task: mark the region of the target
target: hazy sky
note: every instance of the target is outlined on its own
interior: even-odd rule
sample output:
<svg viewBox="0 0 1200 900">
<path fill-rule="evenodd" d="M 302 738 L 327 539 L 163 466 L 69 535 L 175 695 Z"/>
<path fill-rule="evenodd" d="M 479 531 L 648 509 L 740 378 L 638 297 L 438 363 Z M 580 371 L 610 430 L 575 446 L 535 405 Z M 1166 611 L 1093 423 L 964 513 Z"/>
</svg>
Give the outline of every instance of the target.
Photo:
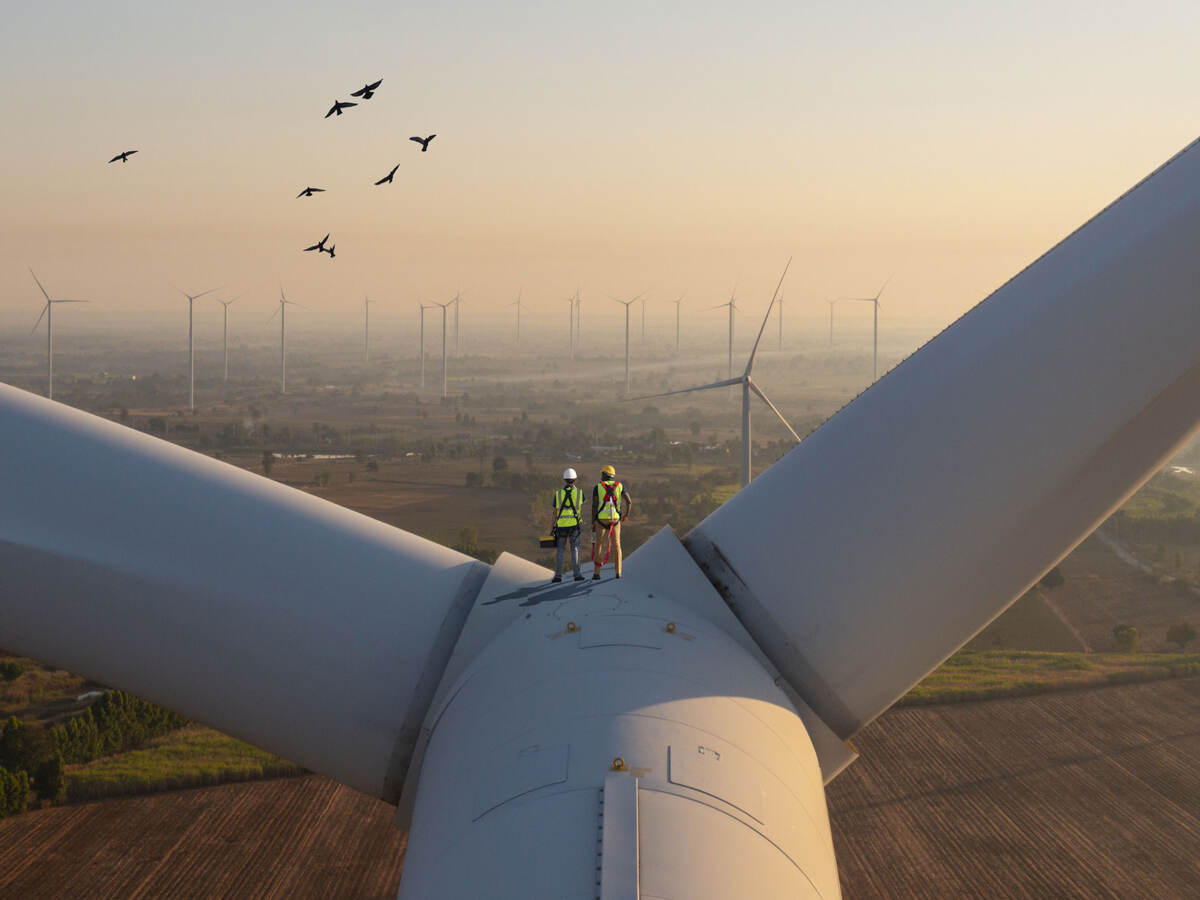
<svg viewBox="0 0 1200 900">
<path fill-rule="evenodd" d="M 1195 94 L 1200 5 L 1073 2 L 715 3 L 345 3 L 341 4 L 108 2 L 30 3 L 7 7 L 0 37 L 0 75 L 7 87 L 0 163 L 0 324 L 32 323 L 40 299 L 25 267 L 32 265 L 54 294 L 94 298 L 89 317 L 173 304 L 170 283 L 193 290 L 228 283 L 267 311 L 281 279 L 292 296 L 327 314 L 358 309 L 364 291 L 393 303 L 466 291 L 478 313 L 511 301 L 520 285 L 533 308 L 552 316 L 578 284 L 591 297 L 649 289 L 664 302 L 686 289 L 696 304 L 721 301 L 736 284 L 749 309 L 763 307 L 785 258 L 796 255 L 787 290 L 794 316 L 821 321 L 827 296 L 868 293 L 894 271 L 885 315 L 938 322 L 954 318 L 1200 133 Z M 333 101 L 382 76 L 379 94 L 339 118 L 321 118 Z M 298 252 L 330 231 L 337 259 Z M 117 151 L 140 149 L 126 165 L 105 163 Z M 407 137 L 437 132 L 427 154 Z M 308 184 L 328 189 L 314 198 L 294 198 Z M 395 183 L 371 185 L 399 162 Z"/>
</svg>

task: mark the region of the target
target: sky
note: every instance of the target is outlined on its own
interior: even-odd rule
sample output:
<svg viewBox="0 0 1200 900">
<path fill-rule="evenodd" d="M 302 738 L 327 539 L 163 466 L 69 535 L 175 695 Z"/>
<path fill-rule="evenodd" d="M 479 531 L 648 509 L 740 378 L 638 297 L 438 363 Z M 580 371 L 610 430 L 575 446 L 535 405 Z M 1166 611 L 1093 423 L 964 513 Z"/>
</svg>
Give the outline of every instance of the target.
<svg viewBox="0 0 1200 900">
<path fill-rule="evenodd" d="M 870 294 L 892 275 L 881 318 L 940 327 L 958 316 L 1200 134 L 1195 95 L 1199 5 L 1069 2 L 651 3 L 340 3 L 113 3 L 40 2 L 7 9 L 0 39 L 0 75 L 8 88 L 0 156 L 0 330 L 29 329 L 40 305 L 30 266 L 55 296 L 90 298 L 89 319 L 157 316 L 183 302 L 172 286 L 195 292 L 221 283 L 268 315 L 281 283 L 322 322 L 358 315 L 364 292 L 378 300 L 380 318 L 463 291 L 477 320 L 499 319 L 521 289 L 529 323 L 555 315 L 577 287 L 617 324 L 623 313 L 604 297 L 649 291 L 651 316 L 673 319 L 672 299 L 686 292 L 693 310 L 737 294 L 748 309 L 764 308 L 786 259 L 795 257 L 785 288 L 791 320 L 822 327 L 831 297 Z M 322 118 L 333 101 L 381 77 L 377 95 L 340 117 Z M 300 251 L 330 232 L 337 259 Z M 409 136 L 438 133 L 425 154 Z M 107 164 L 111 155 L 137 148 L 129 163 Z M 327 188 L 314 198 L 295 198 L 307 184 Z M 372 185 L 398 163 L 394 184 Z"/>
</svg>

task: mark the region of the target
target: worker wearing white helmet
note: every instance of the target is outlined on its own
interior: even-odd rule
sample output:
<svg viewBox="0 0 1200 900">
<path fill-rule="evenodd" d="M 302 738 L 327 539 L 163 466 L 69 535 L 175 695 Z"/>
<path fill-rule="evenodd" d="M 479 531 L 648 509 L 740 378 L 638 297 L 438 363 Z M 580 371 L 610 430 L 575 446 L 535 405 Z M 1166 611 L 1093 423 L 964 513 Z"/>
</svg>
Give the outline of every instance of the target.
<svg viewBox="0 0 1200 900">
<path fill-rule="evenodd" d="M 580 565 L 580 535 L 584 497 L 581 489 L 576 486 L 577 474 L 573 468 L 567 468 L 563 473 L 564 484 L 563 488 L 555 492 L 554 499 L 552 531 L 556 540 L 556 559 L 555 574 L 551 582 L 557 583 L 562 581 L 564 553 L 569 542 L 571 550 L 571 560 L 575 581 L 583 581 Z"/>
</svg>

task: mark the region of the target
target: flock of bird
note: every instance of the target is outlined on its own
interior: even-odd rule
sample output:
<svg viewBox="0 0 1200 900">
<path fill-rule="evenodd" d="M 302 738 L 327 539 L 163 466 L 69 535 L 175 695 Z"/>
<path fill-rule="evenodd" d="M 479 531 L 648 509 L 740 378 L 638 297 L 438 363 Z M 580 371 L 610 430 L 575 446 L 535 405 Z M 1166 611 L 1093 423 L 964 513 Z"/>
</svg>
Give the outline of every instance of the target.
<svg viewBox="0 0 1200 900">
<path fill-rule="evenodd" d="M 373 97 L 382 83 L 382 78 L 363 86 L 349 95 L 367 101 Z M 335 258 L 335 245 L 325 246 L 331 234 L 328 234 L 316 244 L 303 248 L 303 252 L 314 251 L 328 253 L 331 259 Z M 324 118 L 343 115 L 343 110 L 360 105 L 356 102 L 335 100 L 334 104 L 325 115 Z M 432 134 L 425 137 L 414 136 L 409 139 L 421 145 L 421 152 L 428 152 L 429 143 L 438 135 Z M 374 182 L 375 186 L 393 183 L 394 176 L 400 165 L 398 162 L 385 176 Z M 123 151 L 109 160 L 109 164 L 119 161 L 123 163 L 128 162 L 130 156 L 137 153 L 137 149 Z M 310 197 L 317 193 L 325 192 L 325 188 L 306 186 L 295 198 Z"/>
</svg>

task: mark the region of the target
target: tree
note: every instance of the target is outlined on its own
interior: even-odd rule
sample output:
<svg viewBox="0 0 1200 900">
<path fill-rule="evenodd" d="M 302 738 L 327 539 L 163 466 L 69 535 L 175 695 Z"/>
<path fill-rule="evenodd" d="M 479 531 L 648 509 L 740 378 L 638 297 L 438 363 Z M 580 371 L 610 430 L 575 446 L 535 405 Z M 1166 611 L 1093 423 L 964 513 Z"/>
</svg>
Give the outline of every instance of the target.
<svg viewBox="0 0 1200 900">
<path fill-rule="evenodd" d="M 1181 652 L 1186 645 L 1196 638 L 1196 629 L 1189 623 L 1185 622 L 1181 622 L 1168 627 L 1166 637 L 1168 642 L 1177 644 Z"/>
<path fill-rule="evenodd" d="M 1058 566 L 1055 566 L 1043 576 L 1039 582 L 1040 586 L 1050 589 L 1058 587 L 1065 583 L 1065 579 Z"/>
<path fill-rule="evenodd" d="M 66 779 L 64 762 L 61 754 L 57 751 L 40 766 L 35 774 L 35 780 L 37 795 L 40 799 L 52 801 L 60 801 L 66 794 Z"/>
<path fill-rule="evenodd" d="M 503 455 L 495 455 L 492 462 L 493 474 L 499 474 L 508 470 L 508 465 L 507 460 Z"/>
<path fill-rule="evenodd" d="M 1119 624 L 1113 628 L 1113 635 L 1117 648 L 1120 652 L 1131 653 L 1138 652 L 1140 645 L 1140 632 L 1136 627 L 1130 624 Z"/>
<path fill-rule="evenodd" d="M 481 487 L 483 483 L 483 476 L 478 472 L 472 471 L 468 471 L 465 476 L 465 483 L 468 488 Z"/>
<path fill-rule="evenodd" d="M 269 476 L 275 461 L 274 455 L 270 450 L 264 449 L 262 453 L 261 464 L 264 475 Z"/>
<path fill-rule="evenodd" d="M 0 663 L 0 676 L 6 681 L 12 681 L 19 677 L 24 671 L 23 665 L 17 661 L 6 660 Z"/>
</svg>

